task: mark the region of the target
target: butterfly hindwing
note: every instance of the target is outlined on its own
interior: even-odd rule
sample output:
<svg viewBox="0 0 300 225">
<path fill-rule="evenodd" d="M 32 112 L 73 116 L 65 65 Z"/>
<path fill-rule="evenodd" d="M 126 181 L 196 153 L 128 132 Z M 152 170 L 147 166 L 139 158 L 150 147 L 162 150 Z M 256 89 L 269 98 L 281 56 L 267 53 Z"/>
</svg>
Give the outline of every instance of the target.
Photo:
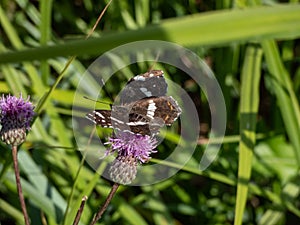
<svg viewBox="0 0 300 225">
<path fill-rule="evenodd" d="M 157 119 L 161 119 L 164 124 L 169 126 L 170 125 L 177 119 L 181 112 L 181 110 L 177 102 L 170 96 L 162 96 L 160 97 L 153 97 L 140 100 L 133 103 L 132 104 L 131 108 L 130 113 L 133 112 L 138 114 L 145 115 L 149 120 L 150 121 L 156 118 Z"/>
</svg>

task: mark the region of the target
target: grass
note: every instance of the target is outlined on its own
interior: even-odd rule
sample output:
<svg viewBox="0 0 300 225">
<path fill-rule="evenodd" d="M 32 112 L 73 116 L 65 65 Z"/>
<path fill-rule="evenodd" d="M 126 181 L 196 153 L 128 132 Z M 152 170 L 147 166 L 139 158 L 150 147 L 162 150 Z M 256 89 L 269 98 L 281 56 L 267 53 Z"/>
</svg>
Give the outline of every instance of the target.
<svg viewBox="0 0 300 225">
<path fill-rule="evenodd" d="M 169 83 L 173 81 L 189 93 L 199 113 L 201 129 L 194 154 L 190 157 L 187 152 L 182 151 L 177 155 L 181 159 L 190 158 L 184 167 L 178 162 L 165 161 L 180 139 L 177 130 L 180 124 L 174 124 L 170 130 L 162 132 L 166 137 L 151 163 L 165 164 L 169 168 L 181 170 L 169 179 L 147 186 L 121 186 L 99 224 L 276 224 L 295 224 L 300 222 L 299 197 L 300 131 L 299 88 L 300 79 L 299 56 L 295 50 L 299 47 L 300 25 L 299 3 L 279 4 L 273 0 L 271 5 L 248 5 L 241 1 L 236 1 L 233 7 L 226 1 L 198 3 L 191 1 L 176 1 L 172 3 L 160 1 L 113 1 L 90 39 L 84 40 L 107 2 L 84 0 L 76 3 L 65 1 L 58 2 L 43 0 L 38 3 L 26 0 L 2 1 L 0 5 L 0 94 L 30 95 L 37 108 L 38 115 L 28 136 L 27 142 L 20 146 L 18 154 L 23 190 L 32 224 L 72 224 L 83 195 L 89 196 L 79 224 L 88 224 L 110 190 L 110 182 L 100 177 L 106 164 L 99 164 L 98 155 L 90 154 L 83 162 L 82 147 L 76 138 L 79 132 L 89 135 L 92 126 L 80 127 L 80 119 L 73 119 L 83 117 L 85 111 L 92 110 L 94 105 L 82 96 L 98 96 L 101 86 L 99 75 L 124 66 L 105 86 L 108 94 L 102 89 L 100 101 L 111 101 L 134 74 L 145 72 L 153 63 L 142 61 L 147 57 L 138 53 L 138 49 L 131 49 L 132 56 L 141 61 L 132 65 L 125 64 L 132 60 L 128 57 L 118 58 L 116 54 L 110 54 L 110 61 L 93 74 L 85 74 L 86 69 L 100 55 L 116 47 L 130 42 L 152 39 L 172 42 L 187 47 L 211 66 L 223 92 L 227 114 L 226 133 L 216 160 L 204 171 L 199 170 L 199 163 L 206 149 L 208 141 L 220 145 L 220 139 L 211 132 L 211 106 L 204 91 L 186 74 L 173 66 L 158 62 L 155 67 L 164 69 Z M 23 219 L 18 202 L 14 200 L 17 195 L 9 147 L 0 144 L 0 222 L 4 224 L 23 224 Z M 108 129 L 97 129 L 98 135 L 104 140 L 109 134 Z M 99 151 L 99 140 L 93 140 L 88 149 Z M 72 55 L 77 55 L 64 73 L 60 73 Z M 191 121 L 180 121 L 182 127 L 192 125 Z M 100 108 L 108 108 L 104 103 L 97 103 Z M 48 100 L 44 101 L 48 92 Z M 149 170 L 149 178 L 153 171 Z"/>
</svg>

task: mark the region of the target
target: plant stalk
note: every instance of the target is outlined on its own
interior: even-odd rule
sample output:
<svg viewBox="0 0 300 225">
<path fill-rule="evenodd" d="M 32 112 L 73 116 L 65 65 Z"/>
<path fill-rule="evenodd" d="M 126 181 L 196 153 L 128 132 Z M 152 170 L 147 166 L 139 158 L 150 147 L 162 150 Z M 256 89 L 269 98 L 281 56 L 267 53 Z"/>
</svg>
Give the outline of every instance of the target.
<svg viewBox="0 0 300 225">
<path fill-rule="evenodd" d="M 100 219 L 107 208 L 113 197 L 117 190 L 120 185 L 121 184 L 115 183 L 114 184 L 112 187 L 110 192 L 105 201 L 103 205 L 99 210 L 98 212 L 94 217 L 91 223 L 89 224 L 92 225 L 93 225 Z"/>
<path fill-rule="evenodd" d="M 17 146 L 13 144 L 12 149 L 13 162 L 14 168 L 16 181 L 17 189 L 18 194 L 22 210 L 24 216 L 25 224 L 26 225 L 30 225 L 30 223 L 26 208 L 26 206 L 23 194 L 20 180 L 20 176 L 18 164 L 17 153 Z"/>
</svg>

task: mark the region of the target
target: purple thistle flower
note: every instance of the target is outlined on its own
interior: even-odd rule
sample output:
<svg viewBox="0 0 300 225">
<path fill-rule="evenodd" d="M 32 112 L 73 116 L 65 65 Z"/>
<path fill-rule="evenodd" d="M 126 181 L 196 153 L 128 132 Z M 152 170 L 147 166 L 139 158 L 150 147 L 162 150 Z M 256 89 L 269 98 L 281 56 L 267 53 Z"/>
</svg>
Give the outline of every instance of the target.
<svg viewBox="0 0 300 225">
<path fill-rule="evenodd" d="M 136 159 L 141 163 L 143 163 L 147 162 L 151 159 L 150 154 L 152 153 L 156 153 L 157 151 L 153 149 L 155 149 L 157 145 L 157 141 L 149 136 L 147 135 L 143 136 L 145 135 L 136 134 L 129 132 L 125 132 L 121 131 L 117 133 L 117 137 L 113 138 L 109 138 L 109 142 L 105 143 L 106 144 L 110 144 L 111 148 L 108 150 L 107 154 L 118 151 L 118 156 L 123 156 L 127 157 L 128 156 L 132 157 Z"/>
<path fill-rule="evenodd" d="M 109 142 L 105 143 L 111 145 L 110 149 L 107 150 L 106 155 L 117 151 L 118 155 L 117 158 L 113 161 L 111 166 L 109 170 L 110 176 L 113 181 L 120 184 L 129 184 L 135 179 L 137 172 L 137 166 L 138 162 L 142 163 L 146 163 L 151 159 L 150 154 L 157 152 L 155 149 L 157 145 L 157 141 L 149 136 L 143 136 L 143 135 L 120 131 L 115 138 L 109 138 Z"/>
<path fill-rule="evenodd" d="M 0 134 L 1 138 L 5 143 L 13 145 L 18 145 L 25 141 L 26 135 L 26 130 L 31 130 L 30 123 L 34 115 L 34 110 L 33 112 L 34 107 L 30 101 L 29 103 L 29 97 L 25 101 L 20 94 L 20 98 L 9 95 L 5 97 L 4 94 L 0 99 L 0 119 L 1 129 Z"/>
</svg>

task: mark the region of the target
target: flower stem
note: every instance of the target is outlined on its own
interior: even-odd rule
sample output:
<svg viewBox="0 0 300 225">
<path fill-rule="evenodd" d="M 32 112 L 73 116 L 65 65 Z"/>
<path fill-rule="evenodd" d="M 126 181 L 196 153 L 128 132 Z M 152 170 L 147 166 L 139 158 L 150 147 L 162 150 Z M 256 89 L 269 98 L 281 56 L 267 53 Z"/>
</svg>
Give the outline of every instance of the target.
<svg viewBox="0 0 300 225">
<path fill-rule="evenodd" d="M 98 212 L 94 217 L 91 223 L 90 224 L 90 225 L 94 225 L 101 217 L 103 213 L 104 213 L 113 197 L 117 190 L 120 185 L 121 184 L 115 183 L 114 184 L 111 189 L 111 190 L 104 203 L 102 207 L 100 208 Z"/>
<path fill-rule="evenodd" d="M 73 225 L 78 225 L 79 221 L 80 221 L 81 215 L 83 211 L 85 204 L 88 198 L 86 197 L 88 196 L 84 196 L 82 199 L 80 207 L 78 210 L 77 214 L 73 223 Z"/>
<path fill-rule="evenodd" d="M 26 204 L 25 203 L 20 180 L 20 177 L 18 165 L 17 152 L 17 146 L 13 144 L 12 149 L 13 162 L 15 174 L 16 179 L 17 189 L 21 206 L 24 217 L 25 223 L 25 225 L 30 225 L 29 219 L 26 208 Z"/>
</svg>

